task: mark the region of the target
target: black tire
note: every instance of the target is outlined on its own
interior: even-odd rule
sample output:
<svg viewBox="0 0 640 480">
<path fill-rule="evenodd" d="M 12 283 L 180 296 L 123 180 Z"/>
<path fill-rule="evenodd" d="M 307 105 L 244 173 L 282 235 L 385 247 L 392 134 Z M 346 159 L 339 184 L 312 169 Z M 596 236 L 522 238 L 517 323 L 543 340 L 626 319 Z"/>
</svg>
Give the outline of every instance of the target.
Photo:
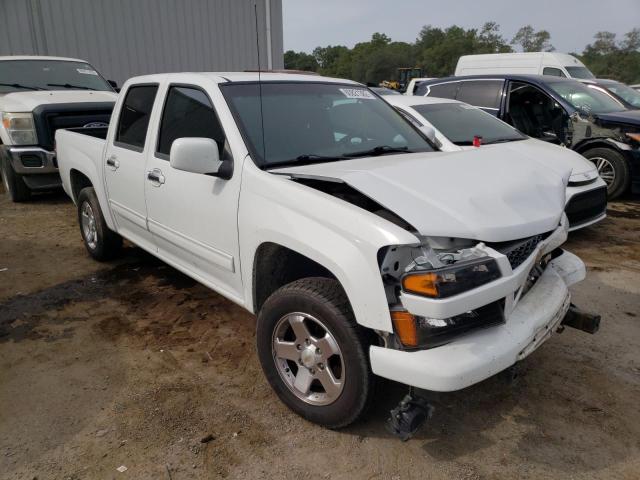
<svg viewBox="0 0 640 480">
<path fill-rule="evenodd" d="M 79 192 L 77 203 L 78 218 L 81 234 L 86 248 L 89 254 L 95 259 L 99 261 L 105 261 L 110 260 L 116 257 L 120 251 L 122 246 L 122 237 L 117 234 L 108 228 L 102 213 L 95 191 L 93 187 L 86 187 Z M 83 212 L 88 204 L 93 215 L 95 230 L 95 238 L 89 240 L 83 226 Z"/>
<path fill-rule="evenodd" d="M 1 160 L 2 177 L 4 186 L 9 196 L 14 203 L 25 202 L 31 198 L 31 191 L 24 182 L 21 176 L 15 173 L 7 158 Z"/>
<path fill-rule="evenodd" d="M 312 422 L 333 429 L 342 428 L 356 421 L 367 409 L 373 396 L 375 378 L 370 369 L 368 355 L 368 344 L 365 331 L 357 325 L 346 295 L 337 281 L 326 278 L 305 278 L 281 287 L 268 298 L 259 312 L 257 326 L 257 346 L 258 354 L 265 376 L 281 400 L 293 411 Z M 278 370 L 272 345 L 275 329 L 281 319 L 295 311 L 310 315 L 321 321 L 335 339 L 342 353 L 344 370 L 340 376 L 345 380 L 341 392 L 333 402 L 327 405 L 312 405 L 297 397 L 285 382 Z"/>
<path fill-rule="evenodd" d="M 615 199 L 621 196 L 629 188 L 631 175 L 629 163 L 623 154 L 611 148 L 593 148 L 583 152 L 583 156 L 590 160 L 598 166 L 598 160 L 603 159 L 610 164 L 613 169 L 614 177 L 612 182 L 604 178 L 607 184 L 607 195 L 609 200 Z"/>
</svg>

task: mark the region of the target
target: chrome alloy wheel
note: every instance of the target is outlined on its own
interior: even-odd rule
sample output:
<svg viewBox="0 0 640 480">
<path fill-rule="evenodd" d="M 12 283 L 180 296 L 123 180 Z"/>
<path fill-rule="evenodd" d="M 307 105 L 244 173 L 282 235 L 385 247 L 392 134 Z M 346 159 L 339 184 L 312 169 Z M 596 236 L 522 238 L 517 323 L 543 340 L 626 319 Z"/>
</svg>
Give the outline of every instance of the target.
<svg viewBox="0 0 640 480">
<path fill-rule="evenodd" d="M 614 183 L 616 176 L 615 168 L 611 162 L 605 158 L 601 157 L 593 157 L 588 159 L 595 164 L 597 168 L 598 172 L 600 176 L 605 182 L 609 187 Z"/>
<path fill-rule="evenodd" d="M 91 206 L 87 201 L 82 206 L 81 217 L 82 229 L 87 246 L 92 250 L 96 250 L 98 239 L 95 216 L 93 210 Z"/>
<path fill-rule="evenodd" d="M 281 318 L 275 326 L 272 341 L 272 351 L 277 370 L 282 379 L 292 393 L 306 403 L 319 406 L 324 406 L 333 403 L 340 395 L 344 387 L 345 375 L 343 356 L 338 344 L 334 337 L 329 330 L 322 322 L 308 314 L 295 312 L 288 314 Z"/>
</svg>

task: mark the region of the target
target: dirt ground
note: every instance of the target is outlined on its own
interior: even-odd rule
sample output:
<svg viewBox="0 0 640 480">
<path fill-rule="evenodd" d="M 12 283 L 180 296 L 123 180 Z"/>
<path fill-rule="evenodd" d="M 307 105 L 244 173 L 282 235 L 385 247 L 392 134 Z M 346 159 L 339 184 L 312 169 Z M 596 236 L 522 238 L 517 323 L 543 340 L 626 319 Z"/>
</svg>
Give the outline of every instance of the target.
<svg viewBox="0 0 640 480">
<path fill-rule="evenodd" d="M 103 265 L 90 260 L 82 246 L 73 205 L 61 194 L 42 196 L 27 204 L 15 205 L 0 194 L 0 479 L 208 479 L 212 478 L 355 479 L 640 479 L 640 203 L 634 200 L 612 204 L 607 221 L 571 235 L 567 247 L 582 257 L 589 266 L 588 279 L 574 288 L 574 302 L 603 316 L 602 329 L 595 337 L 572 329 L 555 336 L 522 363 L 520 379 L 511 386 L 497 377 L 454 394 L 434 395 L 435 413 L 427 427 L 405 444 L 386 433 L 383 419 L 406 390 L 390 382 L 380 383 L 373 411 L 359 425 L 337 432 L 317 427 L 292 414 L 280 403 L 263 378 L 254 347 L 255 319 L 246 312 L 136 248 L 128 247 L 122 259 Z"/>
</svg>

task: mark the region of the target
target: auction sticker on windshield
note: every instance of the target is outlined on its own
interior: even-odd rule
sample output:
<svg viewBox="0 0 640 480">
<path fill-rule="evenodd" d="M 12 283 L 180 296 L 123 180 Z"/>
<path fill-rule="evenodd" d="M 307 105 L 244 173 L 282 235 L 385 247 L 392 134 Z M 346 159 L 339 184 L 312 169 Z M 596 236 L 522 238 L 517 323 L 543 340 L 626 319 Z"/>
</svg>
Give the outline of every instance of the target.
<svg viewBox="0 0 640 480">
<path fill-rule="evenodd" d="M 356 88 L 342 88 L 338 89 L 348 98 L 359 99 L 374 99 L 375 97 L 370 91 L 366 89 Z"/>
<path fill-rule="evenodd" d="M 78 73 L 83 74 L 89 75 L 93 75 L 97 76 L 99 74 L 95 71 L 86 69 L 77 68 L 79 69 L 76 69 Z"/>
</svg>

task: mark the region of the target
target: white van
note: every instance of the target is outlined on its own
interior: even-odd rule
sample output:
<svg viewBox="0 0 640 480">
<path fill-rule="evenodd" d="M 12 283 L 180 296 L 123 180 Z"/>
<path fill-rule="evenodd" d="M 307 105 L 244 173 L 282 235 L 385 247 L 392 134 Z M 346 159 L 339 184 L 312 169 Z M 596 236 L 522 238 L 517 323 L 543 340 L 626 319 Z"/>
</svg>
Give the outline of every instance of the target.
<svg viewBox="0 0 640 480">
<path fill-rule="evenodd" d="M 553 52 L 528 52 L 526 53 L 516 53 L 482 54 L 461 56 L 458 61 L 455 72 L 456 76 L 491 74 L 530 74 L 547 75 L 580 79 L 592 79 L 596 77 L 586 68 L 584 64 L 571 55 Z"/>
</svg>

